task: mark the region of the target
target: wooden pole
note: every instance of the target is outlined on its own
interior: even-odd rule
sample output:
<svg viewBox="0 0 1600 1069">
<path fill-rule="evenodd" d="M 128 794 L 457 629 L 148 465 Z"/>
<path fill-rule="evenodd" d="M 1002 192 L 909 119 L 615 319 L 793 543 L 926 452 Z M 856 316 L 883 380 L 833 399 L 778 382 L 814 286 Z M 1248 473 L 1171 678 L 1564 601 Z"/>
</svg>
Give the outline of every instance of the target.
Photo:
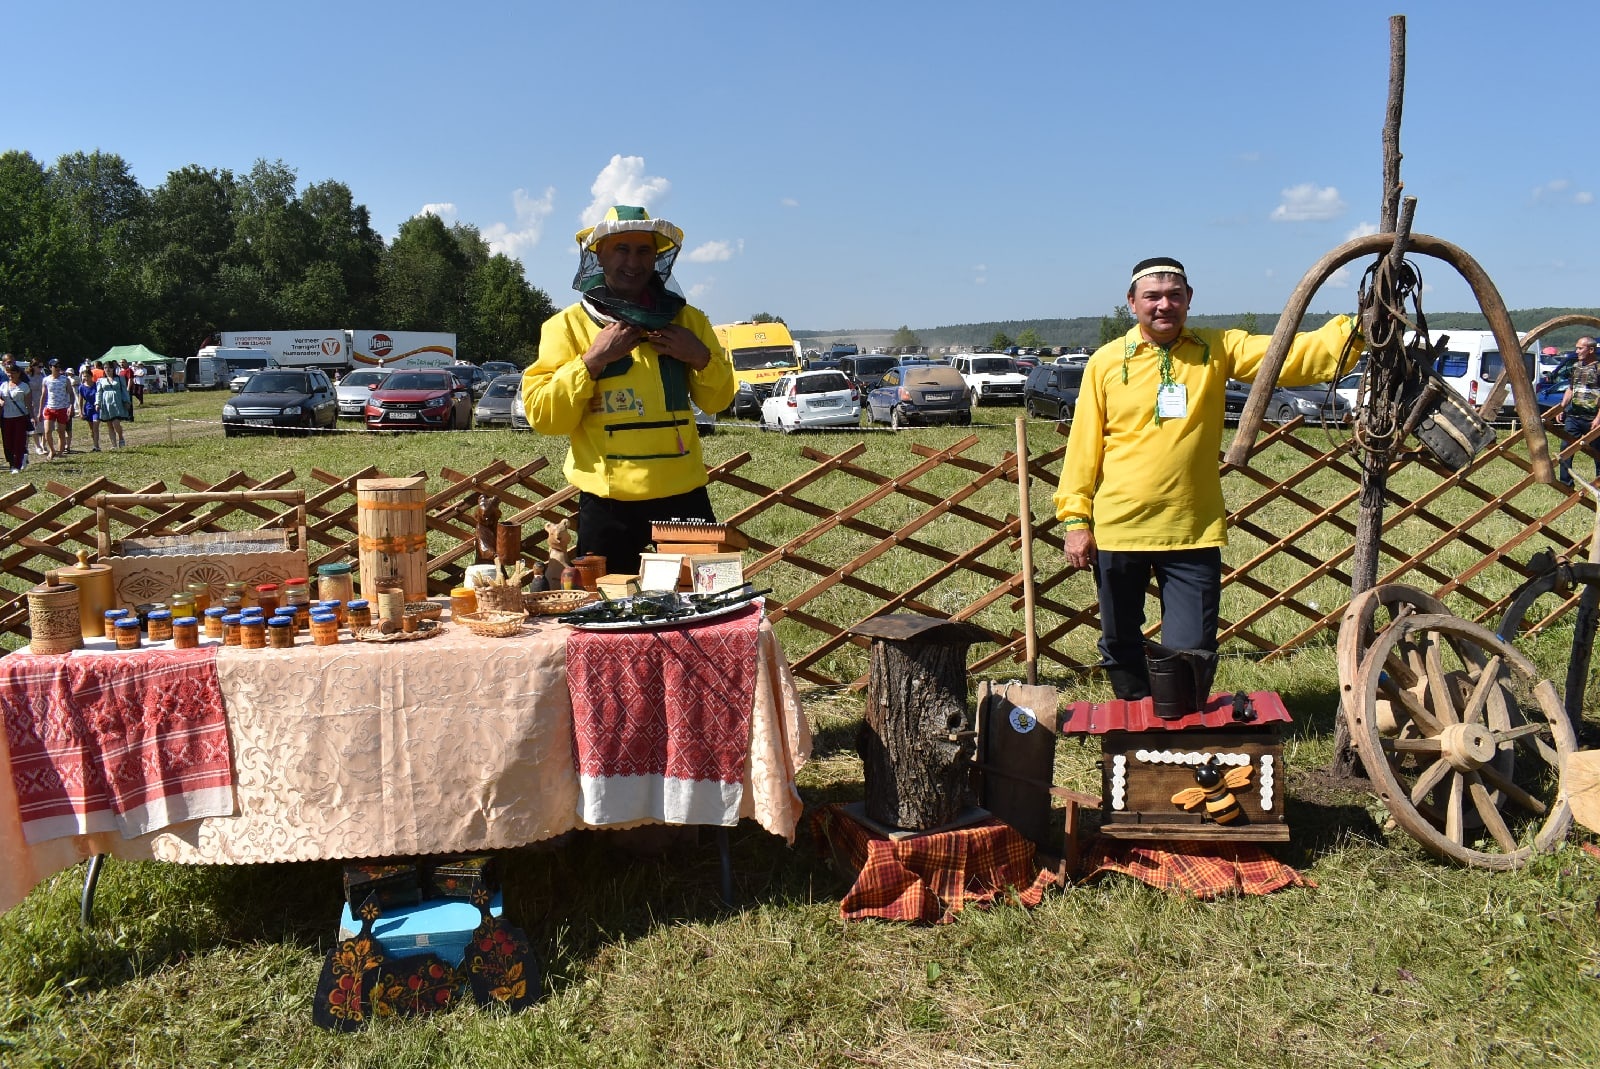
<svg viewBox="0 0 1600 1069">
<path fill-rule="evenodd" d="M 1015 420 L 1016 436 L 1017 482 L 1018 486 L 1024 610 L 1026 677 L 1029 685 L 1037 684 L 1037 635 L 1035 623 L 1036 602 L 1029 474 L 1029 456 L 1025 415 L 1018 415 Z"/>
<path fill-rule="evenodd" d="M 1402 115 L 1405 66 L 1405 15 L 1395 15 L 1390 18 L 1390 68 L 1388 96 L 1383 133 L 1383 183 L 1380 213 L 1380 233 L 1397 235 L 1389 255 L 1393 261 L 1403 258 L 1415 202 L 1411 197 L 1402 214 L 1399 139 Z M 1353 598 L 1376 585 L 1382 536 L 1387 473 L 1392 454 L 1387 448 L 1366 448 L 1361 452 L 1361 490 L 1351 566 L 1351 592 Z M 1360 774 L 1362 767 L 1343 716 L 1335 718 L 1334 753 L 1330 770 L 1336 775 L 1349 776 Z M 1390 369 L 1374 364 L 1369 370 L 1368 401 L 1393 396 Z M 1370 323 L 1361 324 L 1369 338 L 1374 336 Z M 1365 310 L 1369 318 L 1381 313 L 1376 307 Z M 1384 403 L 1385 410 L 1393 410 L 1391 405 Z"/>
</svg>

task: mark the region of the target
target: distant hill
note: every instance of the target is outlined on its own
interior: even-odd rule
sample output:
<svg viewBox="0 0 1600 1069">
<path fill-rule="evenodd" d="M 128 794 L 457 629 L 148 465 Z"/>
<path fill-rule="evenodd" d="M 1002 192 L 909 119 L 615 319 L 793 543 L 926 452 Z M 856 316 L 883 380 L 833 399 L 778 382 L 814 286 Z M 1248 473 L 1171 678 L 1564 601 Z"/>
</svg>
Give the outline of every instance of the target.
<svg viewBox="0 0 1600 1069">
<path fill-rule="evenodd" d="M 1099 344 L 1101 316 L 1087 316 L 1078 318 L 988 322 L 913 329 L 923 344 L 930 347 L 967 347 L 986 344 L 999 331 L 1013 338 L 1032 327 L 1045 345 L 1094 347 Z M 865 348 L 887 345 L 896 328 L 869 328 L 845 330 L 804 330 L 791 327 L 791 334 L 807 348 L 825 347 L 834 342 L 852 342 Z M 1560 315 L 1583 314 L 1600 317 L 1600 309 L 1560 308 L 1538 308 L 1511 311 L 1512 322 L 1520 332 Z M 1445 312 L 1428 314 L 1428 325 L 1436 329 L 1488 329 L 1482 313 Z M 1189 321 L 1194 326 L 1224 328 L 1239 327 L 1250 318 L 1246 313 L 1231 315 L 1193 315 Z M 1576 327 L 1555 331 L 1544 343 L 1570 350 L 1577 338 L 1595 331 Z M 1254 331 L 1269 334 L 1276 325 L 1279 313 L 1254 313 Z M 1315 329 L 1337 313 L 1308 313 L 1302 322 L 1302 329 Z"/>
</svg>

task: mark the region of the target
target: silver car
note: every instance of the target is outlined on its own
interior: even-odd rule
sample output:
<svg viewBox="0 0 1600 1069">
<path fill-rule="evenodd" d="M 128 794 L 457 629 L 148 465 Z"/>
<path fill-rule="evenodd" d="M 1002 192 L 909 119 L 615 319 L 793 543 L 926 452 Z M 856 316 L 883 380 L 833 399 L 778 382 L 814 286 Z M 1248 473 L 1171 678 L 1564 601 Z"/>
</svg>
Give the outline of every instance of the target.
<svg viewBox="0 0 1600 1069">
<path fill-rule="evenodd" d="M 338 416 L 346 418 L 364 418 L 366 404 L 372 390 L 392 373 L 392 369 L 360 369 L 347 373 L 336 387 L 338 406 Z"/>
<path fill-rule="evenodd" d="M 512 426 L 515 412 L 520 409 L 520 395 L 521 373 L 500 375 L 492 380 L 477 404 L 474 413 L 475 424 L 482 426 L 501 425 Z"/>
</svg>

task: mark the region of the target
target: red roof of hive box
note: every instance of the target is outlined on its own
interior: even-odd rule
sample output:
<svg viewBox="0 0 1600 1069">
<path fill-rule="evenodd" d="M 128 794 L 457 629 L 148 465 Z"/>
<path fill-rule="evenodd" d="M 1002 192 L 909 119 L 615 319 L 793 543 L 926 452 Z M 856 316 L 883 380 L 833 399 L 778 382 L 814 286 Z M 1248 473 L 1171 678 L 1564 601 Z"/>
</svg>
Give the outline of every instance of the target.
<svg viewBox="0 0 1600 1069">
<path fill-rule="evenodd" d="M 1153 699 L 1148 698 L 1135 701 L 1114 700 L 1102 703 L 1076 702 L 1065 706 L 1058 731 L 1062 734 L 1086 734 L 1097 735 L 1112 731 L 1182 731 L 1200 729 L 1235 729 L 1293 722 L 1277 692 L 1250 692 L 1248 697 L 1256 715 L 1252 721 L 1238 721 L 1233 718 L 1233 693 L 1214 694 L 1202 710 L 1175 720 L 1160 719 L 1155 715 Z"/>
</svg>

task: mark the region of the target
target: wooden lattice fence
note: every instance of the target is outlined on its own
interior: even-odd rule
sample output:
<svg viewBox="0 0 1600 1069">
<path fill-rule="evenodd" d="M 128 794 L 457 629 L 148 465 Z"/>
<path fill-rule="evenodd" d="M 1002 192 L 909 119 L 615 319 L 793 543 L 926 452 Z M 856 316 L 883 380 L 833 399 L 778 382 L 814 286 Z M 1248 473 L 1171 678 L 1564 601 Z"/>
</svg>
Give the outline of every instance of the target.
<svg viewBox="0 0 1600 1069">
<path fill-rule="evenodd" d="M 940 449 L 900 436 L 891 452 L 857 442 L 837 451 L 808 447 L 809 469 L 779 486 L 768 485 L 751 453 L 739 453 L 711 470 L 717 512 L 750 537 L 745 573 L 771 591 L 768 608 L 798 678 L 817 684 L 853 684 L 866 670 L 865 642 L 849 634 L 856 622 L 900 609 L 970 621 L 988 630 L 995 642 L 973 647 L 973 670 L 1019 675 L 1025 644 L 1016 452 L 976 432 Z M 1268 657 L 1331 639 L 1347 598 L 1360 475 L 1346 439 L 1294 424 L 1270 430 L 1247 468 L 1225 468 L 1224 491 L 1231 515 L 1222 607 L 1224 648 Z M 1401 459 L 1391 472 L 1381 579 L 1404 581 L 1444 597 L 1460 615 L 1495 624 L 1537 549 L 1584 557 L 1594 513 L 1583 497 L 1534 483 L 1516 437 L 1506 435 L 1463 473 L 1451 475 L 1414 456 Z M 26 640 L 25 591 L 51 568 L 95 547 L 93 502 L 98 494 L 298 488 L 306 491 L 310 564 L 355 559 L 356 483 L 361 478 L 408 474 L 367 469 L 345 475 L 284 471 L 258 480 L 237 472 L 213 486 L 187 476 L 176 486 L 127 487 L 102 478 L 80 487 L 22 484 L 0 497 L 9 526 L 0 531 L 0 635 L 12 649 Z M 473 474 L 446 469 L 429 476 L 429 590 L 443 594 L 473 558 L 477 499 L 488 493 L 501 501 L 501 519 L 523 524 L 525 556 L 545 558 L 544 521 L 573 516 L 575 492 L 545 483 L 546 459 L 517 467 L 498 461 Z M 1053 427 L 1034 422 L 1028 452 L 1041 677 L 1065 678 L 1095 663 L 1098 620 L 1091 576 L 1065 568 L 1051 500 L 1066 442 Z M 276 503 L 248 501 L 118 510 L 111 517 L 116 537 L 280 526 L 290 514 Z"/>
</svg>

